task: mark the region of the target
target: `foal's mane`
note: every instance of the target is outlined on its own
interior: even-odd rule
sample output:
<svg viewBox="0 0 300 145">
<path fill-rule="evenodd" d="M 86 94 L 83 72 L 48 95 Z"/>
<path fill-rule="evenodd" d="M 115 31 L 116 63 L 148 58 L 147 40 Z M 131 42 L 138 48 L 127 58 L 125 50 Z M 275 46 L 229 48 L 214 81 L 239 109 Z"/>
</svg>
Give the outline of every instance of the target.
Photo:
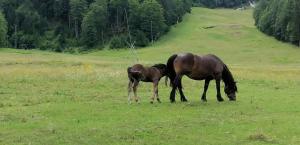
<svg viewBox="0 0 300 145">
<path fill-rule="evenodd" d="M 154 67 L 158 69 L 165 69 L 166 67 L 166 65 L 164 64 L 156 64 L 151 67 Z"/>
</svg>

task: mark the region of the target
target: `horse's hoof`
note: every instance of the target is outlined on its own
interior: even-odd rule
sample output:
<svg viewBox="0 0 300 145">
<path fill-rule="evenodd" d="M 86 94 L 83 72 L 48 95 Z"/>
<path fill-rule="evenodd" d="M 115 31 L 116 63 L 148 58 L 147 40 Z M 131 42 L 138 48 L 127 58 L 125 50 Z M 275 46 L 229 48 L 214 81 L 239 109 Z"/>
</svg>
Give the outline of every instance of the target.
<svg viewBox="0 0 300 145">
<path fill-rule="evenodd" d="M 236 99 L 229 99 L 229 101 L 236 101 Z"/>
<path fill-rule="evenodd" d="M 202 102 L 207 102 L 207 99 L 201 99 Z"/>
<path fill-rule="evenodd" d="M 152 104 L 153 104 L 153 101 L 149 102 Z"/>
<path fill-rule="evenodd" d="M 224 102 L 224 99 L 219 98 L 218 101 L 220 102 Z"/>
<path fill-rule="evenodd" d="M 181 102 L 188 102 L 188 100 L 184 97 L 185 98 L 181 98 Z"/>
<path fill-rule="evenodd" d="M 173 103 L 177 102 L 174 100 L 169 101 L 172 103 Z"/>
</svg>

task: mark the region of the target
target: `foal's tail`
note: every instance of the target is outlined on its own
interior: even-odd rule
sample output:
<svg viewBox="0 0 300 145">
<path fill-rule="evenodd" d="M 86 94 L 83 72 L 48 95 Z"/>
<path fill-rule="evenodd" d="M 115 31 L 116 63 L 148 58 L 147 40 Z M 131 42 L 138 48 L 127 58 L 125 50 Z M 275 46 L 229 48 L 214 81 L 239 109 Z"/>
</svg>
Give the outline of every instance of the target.
<svg viewBox="0 0 300 145">
<path fill-rule="evenodd" d="M 168 60 L 167 63 L 167 73 L 165 82 L 167 85 L 168 79 L 169 78 L 170 80 L 170 86 L 173 86 L 175 82 L 176 74 L 174 67 L 174 61 L 177 57 L 177 54 L 172 55 Z"/>
<path fill-rule="evenodd" d="M 232 74 L 227 66 L 227 65 L 224 64 L 223 68 L 222 77 L 223 82 L 224 80 L 225 85 L 231 87 L 229 88 L 233 88 L 235 92 L 239 91 L 237 89 L 236 83 L 234 79 Z"/>
</svg>

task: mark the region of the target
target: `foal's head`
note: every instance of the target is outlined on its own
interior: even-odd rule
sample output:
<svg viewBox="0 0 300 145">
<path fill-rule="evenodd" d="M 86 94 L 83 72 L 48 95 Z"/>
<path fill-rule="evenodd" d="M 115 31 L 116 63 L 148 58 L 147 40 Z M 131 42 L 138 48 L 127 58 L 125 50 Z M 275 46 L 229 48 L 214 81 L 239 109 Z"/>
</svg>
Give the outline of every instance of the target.
<svg viewBox="0 0 300 145">
<path fill-rule="evenodd" d="M 160 72 L 161 75 L 164 76 L 167 74 L 167 66 L 164 64 L 156 64 L 153 66 L 151 67 L 157 68 Z"/>
</svg>

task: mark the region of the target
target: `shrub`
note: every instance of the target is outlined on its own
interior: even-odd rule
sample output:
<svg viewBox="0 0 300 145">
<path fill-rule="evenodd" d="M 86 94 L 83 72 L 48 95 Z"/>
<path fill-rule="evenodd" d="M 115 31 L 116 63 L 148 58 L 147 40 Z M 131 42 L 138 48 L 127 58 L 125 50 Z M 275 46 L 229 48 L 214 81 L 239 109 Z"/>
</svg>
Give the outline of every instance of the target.
<svg viewBox="0 0 300 145">
<path fill-rule="evenodd" d="M 123 35 L 115 36 L 111 39 L 110 46 L 111 49 L 117 49 L 129 47 L 128 46 L 127 42 L 128 38 L 126 35 L 122 34 Z"/>
<path fill-rule="evenodd" d="M 139 47 L 144 47 L 148 45 L 149 44 L 149 40 L 146 36 L 144 32 L 140 31 L 136 31 L 133 35 L 133 40 L 135 41 L 135 45 Z"/>
</svg>

